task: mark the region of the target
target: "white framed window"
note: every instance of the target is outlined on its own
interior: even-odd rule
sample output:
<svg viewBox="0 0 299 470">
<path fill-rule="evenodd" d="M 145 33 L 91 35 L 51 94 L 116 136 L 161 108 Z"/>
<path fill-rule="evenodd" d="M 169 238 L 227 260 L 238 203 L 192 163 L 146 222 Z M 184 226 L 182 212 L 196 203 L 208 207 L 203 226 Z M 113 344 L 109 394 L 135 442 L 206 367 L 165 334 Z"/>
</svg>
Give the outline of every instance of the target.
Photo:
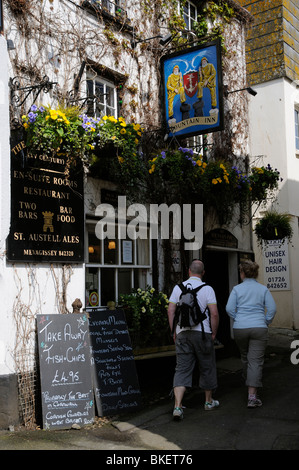
<svg viewBox="0 0 299 470">
<path fill-rule="evenodd" d="M 189 1 L 186 1 L 183 7 L 183 15 L 187 30 L 193 30 L 193 26 L 195 21 L 197 21 L 197 9 L 196 5 Z"/>
<path fill-rule="evenodd" d="M 125 8 L 124 10 L 125 5 L 125 1 L 123 0 L 114 0 L 116 1 L 108 0 L 85 0 L 84 4 L 85 3 L 89 3 L 94 7 L 101 10 L 105 13 L 107 13 L 112 16 L 119 16 L 123 17 L 127 15 Z"/>
<path fill-rule="evenodd" d="M 294 116 L 295 134 L 295 150 L 297 155 L 299 156 L 299 106 L 294 108 Z"/>
<path fill-rule="evenodd" d="M 86 238 L 88 242 L 86 249 L 86 271 L 85 276 L 86 302 L 86 308 L 90 308 L 102 306 L 106 306 L 108 301 L 112 301 L 117 304 L 122 294 L 131 293 L 132 289 L 139 287 L 145 289 L 147 285 L 151 283 L 152 249 L 148 230 L 148 238 L 132 240 L 118 237 L 118 225 L 115 229 L 115 238 L 105 238 L 101 239 L 97 238 L 95 231 L 96 225 L 96 221 L 89 221 L 86 226 Z"/>
<path fill-rule="evenodd" d="M 203 154 L 203 135 L 197 135 L 195 136 L 189 137 L 185 140 L 187 140 L 187 147 L 192 148 L 195 154 Z"/>
<path fill-rule="evenodd" d="M 106 80 L 100 77 L 92 78 L 91 76 L 87 76 L 87 94 L 88 98 L 87 105 L 87 114 L 92 116 L 101 117 L 105 115 L 109 116 L 113 116 L 117 119 L 117 88 L 113 83 Z"/>
</svg>

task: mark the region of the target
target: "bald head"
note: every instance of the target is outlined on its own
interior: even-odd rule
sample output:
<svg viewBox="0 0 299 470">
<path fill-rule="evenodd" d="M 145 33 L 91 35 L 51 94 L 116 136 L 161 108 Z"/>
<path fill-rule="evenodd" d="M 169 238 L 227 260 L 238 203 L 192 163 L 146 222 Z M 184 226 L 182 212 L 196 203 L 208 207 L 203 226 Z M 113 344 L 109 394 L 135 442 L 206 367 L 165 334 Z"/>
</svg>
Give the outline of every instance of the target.
<svg viewBox="0 0 299 470">
<path fill-rule="evenodd" d="M 204 265 L 202 261 L 198 260 L 193 260 L 189 268 L 191 276 L 192 275 L 193 275 L 201 277 L 204 273 Z"/>
</svg>

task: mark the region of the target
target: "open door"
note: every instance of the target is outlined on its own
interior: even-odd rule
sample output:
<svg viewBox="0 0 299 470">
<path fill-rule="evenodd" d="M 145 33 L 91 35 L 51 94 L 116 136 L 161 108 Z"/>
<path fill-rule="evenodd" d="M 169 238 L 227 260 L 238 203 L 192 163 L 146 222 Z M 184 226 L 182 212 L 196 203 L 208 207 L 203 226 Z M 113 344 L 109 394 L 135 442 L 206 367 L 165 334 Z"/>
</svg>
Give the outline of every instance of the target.
<svg viewBox="0 0 299 470">
<path fill-rule="evenodd" d="M 203 260 L 205 267 L 205 274 L 203 280 L 213 288 L 215 292 L 218 306 L 220 321 L 217 335 L 217 339 L 224 345 L 230 342 L 231 338 L 230 329 L 230 320 L 225 309 L 229 294 L 229 281 L 228 258 L 228 253 L 223 251 L 219 251 L 205 250 L 203 254 Z"/>
</svg>

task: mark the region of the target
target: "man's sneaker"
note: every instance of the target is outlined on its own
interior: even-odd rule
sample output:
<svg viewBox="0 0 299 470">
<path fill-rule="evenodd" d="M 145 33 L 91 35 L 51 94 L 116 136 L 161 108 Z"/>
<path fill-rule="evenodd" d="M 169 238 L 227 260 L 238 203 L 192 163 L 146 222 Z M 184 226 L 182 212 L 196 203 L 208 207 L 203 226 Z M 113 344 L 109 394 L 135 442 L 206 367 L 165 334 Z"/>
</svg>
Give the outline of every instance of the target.
<svg viewBox="0 0 299 470">
<path fill-rule="evenodd" d="M 179 421 L 177 420 L 182 420 L 183 418 L 183 412 L 182 408 L 178 407 L 175 407 L 173 412 L 173 416 L 174 420 Z"/>
<path fill-rule="evenodd" d="M 210 402 L 205 402 L 204 409 L 207 410 L 212 410 L 218 407 L 219 407 L 219 401 L 212 399 L 212 401 Z"/>
<path fill-rule="evenodd" d="M 248 401 L 247 407 L 250 408 L 254 408 L 262 406 L 262 401 L 257 397 L 255 398 L 249 398 Z"/>
</svg>

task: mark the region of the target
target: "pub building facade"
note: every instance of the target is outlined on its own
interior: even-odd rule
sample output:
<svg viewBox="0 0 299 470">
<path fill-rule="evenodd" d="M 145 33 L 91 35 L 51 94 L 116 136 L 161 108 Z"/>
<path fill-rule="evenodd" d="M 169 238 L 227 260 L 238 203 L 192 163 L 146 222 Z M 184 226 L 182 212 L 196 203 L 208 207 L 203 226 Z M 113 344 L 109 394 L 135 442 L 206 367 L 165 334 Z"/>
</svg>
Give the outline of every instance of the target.
<svg viewBox="0 0 299 470">
<path fill-rule="evenodd" d="M 148 236 L 143 238 L 115 237 L 99 239 L 97 225 L 103 216 L 103 207 L 114 208 L 116 219 L 126 226 L 132 219 L 123 205 L 121 219 L 119 203 L 126 204 L 116 181 L 95 176 L 78 161 L 65 172 L 65 156 L 58 153 L 52 155 L 28 151 L 21 115 L 28 115 L 33 105 L 56 109 L 60 100 L 66 99 L 94 117 L 108 116 L 123 117 L 126 122 L 140 123 L 150 140 L 160 133 L 166 146 L 171 142 L 193 150 L 196 156 L 204 153 L 205 161 L 211 158 L 213 147 L 224 148 L 244 167 L 248 159 L 248 129 L 247 108 L 250 97 L 246 91 L 245 32 L 251 17 L 236 1 L 226 1 L 232 12 L 230 22 L 224 22 L 223 43 L 226 49 L 219 48 L 220 41 L 209 38 L 207 45 L 216 44 L 221 51 L 221 62 L 217 56 L 218 91 L 208 90 L 210 98 L 219 100 L 204 123 L 217 125 L 202 131 L 202 114 L 183 120 L 187 124 L 200 123 L 195 133 L 191 130 L 181 136 L 174 131 L 170 107 L 179 99 L 169 97 L 163 88 L 161 77 L 167 73 L 168 57 L 182 65 L 187 59 L 176 54 L 189 48 L 202 58 L 210 53 L 204 42 L 196 42 L 195 20 L 200 11 L 200 2 L 186 2 L 175 10 L 171 1 L 168 6 L 171 16 L 182 21 L 175 32 L 169 29 L 167 12 L 156 5 L 150 7 L 139 1 L 47 0 L 43 2 L 13 3 L 3 0 L 3 33 L 0 38 L 0 55 L 2 65 L 0 114 L 1 126 L 1 226 L 0 289 L 3 306 L 0 316 L 0 427 L 5 428 L 24 420 L 25 409 L 38 387 L 35 327 L 36 315 L 62 314 L 73 313 L 73 301 L 80 299 L 83 309 L 90 310 L 113 301 L 117 306 L 121 295 L 149 285 L 169 296 L 175 282 L 186 278 L 188 263 L 194 258 L 203 258 L 206 268 L 206 282 L 214 287 L 218 298 L 221 321 L 219 341 L 225 345 L 231 338 L 230 325 L 224 309 L 230 290 L 239 282 L 237 265 L 242 258 L 253 258 L 250 218 L 239 224 L 239 207 L 229 223 L 220 223 L 210 207 L 204 207 L 203 242 L 191 250 L 183 250 L 176 239 L 167 245 L 167 256 L 161 239 L 151 239 L 148 220 L 146 227 Z M 186 38 L 186 49 L 179 48 L 173 37 Z M 192 84 L 190 80 L 182 86 L 187 93 Z M 216 107 L 222 122 L 217 124 Z M 165 262 L 166 257 L 171 260 L 172 266 Z"/>
</svg>

